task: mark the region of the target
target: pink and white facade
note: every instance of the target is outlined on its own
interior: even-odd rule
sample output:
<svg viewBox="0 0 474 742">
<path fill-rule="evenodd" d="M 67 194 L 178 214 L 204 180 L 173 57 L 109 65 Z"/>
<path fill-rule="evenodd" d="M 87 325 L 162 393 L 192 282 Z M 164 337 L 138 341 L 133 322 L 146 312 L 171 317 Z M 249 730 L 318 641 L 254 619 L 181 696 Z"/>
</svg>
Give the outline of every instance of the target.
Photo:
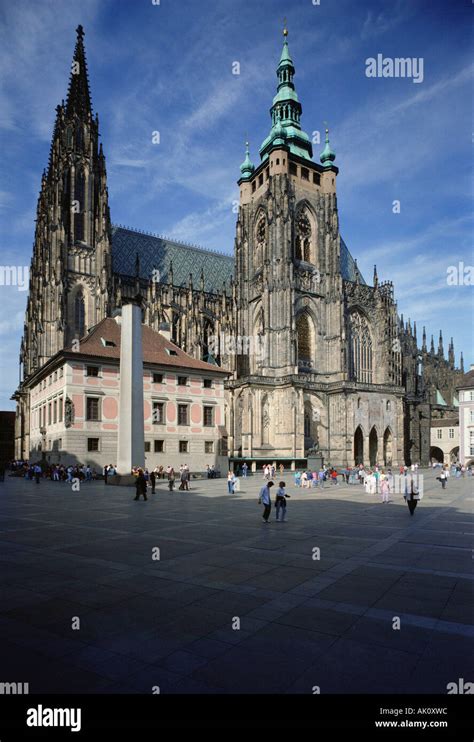
<svg viewBox="0 0 474 742">
<path fill-rule="evenodd" d="M 73 463 L 89 464 L 97 469 L 117 462 L 117 439 L 119 427 L 120 322 L 120 318 L 102 320 L 75 349 L 68 349 L 57 354 L 32 378 L 29 385 L 30 431 L 30 460 L 38 460 L 44 452 L 51 463 Z M 208 463 L 224 473 L 228 466 L 224 400 L 224 380 L 228 373 L 218 367 L 192 358 L 160 334 L 143 326 L 143 378 L 144 392 L 143 405 L 146 467 L 188 464 L 192 472 L 204 472 Z"/>
</svg>

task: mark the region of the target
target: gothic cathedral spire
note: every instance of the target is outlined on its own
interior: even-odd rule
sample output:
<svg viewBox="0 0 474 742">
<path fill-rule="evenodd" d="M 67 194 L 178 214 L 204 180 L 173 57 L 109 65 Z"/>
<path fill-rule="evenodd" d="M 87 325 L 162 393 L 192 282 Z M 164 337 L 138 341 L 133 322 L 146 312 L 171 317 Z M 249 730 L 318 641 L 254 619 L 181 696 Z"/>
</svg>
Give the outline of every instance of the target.
<svg viewBox="0 0 474 742">
<path fill-rule="evenodd" d="M 25 321 L 22 358 L 24 378 L 40 367 L 52 356 L 103 318 L 109 310 L 111 289 L 110 220 L 106 175 L 105 158 L 99 143 L 99 126 L 98 117 L 93 118 L 84 45 L 84 30 L 79 25 L 72 64 L 67 100 L 57 106 L 47 173 L 43 173 L 38 203 L 34 246 L 30 274 L 30 290 Z"/>
</svg>

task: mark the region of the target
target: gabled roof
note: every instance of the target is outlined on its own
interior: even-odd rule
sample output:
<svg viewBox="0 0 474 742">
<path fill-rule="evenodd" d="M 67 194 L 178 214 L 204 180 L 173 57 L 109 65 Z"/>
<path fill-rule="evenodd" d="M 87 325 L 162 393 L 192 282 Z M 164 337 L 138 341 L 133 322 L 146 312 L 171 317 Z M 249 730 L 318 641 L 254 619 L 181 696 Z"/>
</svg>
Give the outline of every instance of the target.
<svg viewBox="0 0 474 742">
<path fill-rule="evenodd" d="M 142 325 L 142 336 L 143 358 L 144 363 L 162 366 L 166 366 L 210 373 L 220 373 L 227 376 L 229 372 L 219 367 L 194 358 L 190 356 L 159 333 L 146 325 Z M 121 327 L 116 319 L 106 318 L 93 327 L 87 336 L 81 339 L 79 349 L 73 353 L 75 357 L 86 356 L 120 361 Z"/>
</svg>

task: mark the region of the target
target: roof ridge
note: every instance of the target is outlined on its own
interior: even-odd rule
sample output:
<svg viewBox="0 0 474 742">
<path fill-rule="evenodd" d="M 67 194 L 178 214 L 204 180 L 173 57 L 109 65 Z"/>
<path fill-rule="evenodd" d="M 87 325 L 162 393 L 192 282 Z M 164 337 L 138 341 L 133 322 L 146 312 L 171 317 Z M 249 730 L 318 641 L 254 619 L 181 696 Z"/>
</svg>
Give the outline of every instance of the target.
<svg viewBox="0 0 474 742">
<path fill-rule="evenodd" d="M 161 234 L 124 225 L 123 224 L 113 223 L 111 228 L 120 228 L 138 234 L 142 234 L 167 241 L 188 248 L 216 255 L 222 256 L 233 259 L 232 255 L 219 250 L 210 249 L 194 243 L 190 243 L 172 238 L 166 235 Z"/>
</svg>

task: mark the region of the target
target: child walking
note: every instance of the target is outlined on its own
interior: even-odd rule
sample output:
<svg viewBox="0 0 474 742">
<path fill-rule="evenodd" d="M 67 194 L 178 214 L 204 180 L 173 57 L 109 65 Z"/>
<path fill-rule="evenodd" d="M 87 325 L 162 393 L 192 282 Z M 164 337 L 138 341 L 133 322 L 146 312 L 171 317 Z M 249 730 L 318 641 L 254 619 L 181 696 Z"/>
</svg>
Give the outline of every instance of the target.
<svg viewBox="0 0 474 742">
<path fill-rule="evenodd" d="M 279 483 L 279 487 L 276 493 L 275 505 L 276 511 L 276 522 L 284 522 L 286 515 L 286 499 L 290 497 L 285 491 L 285 483 L 286 482 L 282 481 Z M 281 520 L 280 517 L 280 512 L 281 514 Z"/>
</svg>

